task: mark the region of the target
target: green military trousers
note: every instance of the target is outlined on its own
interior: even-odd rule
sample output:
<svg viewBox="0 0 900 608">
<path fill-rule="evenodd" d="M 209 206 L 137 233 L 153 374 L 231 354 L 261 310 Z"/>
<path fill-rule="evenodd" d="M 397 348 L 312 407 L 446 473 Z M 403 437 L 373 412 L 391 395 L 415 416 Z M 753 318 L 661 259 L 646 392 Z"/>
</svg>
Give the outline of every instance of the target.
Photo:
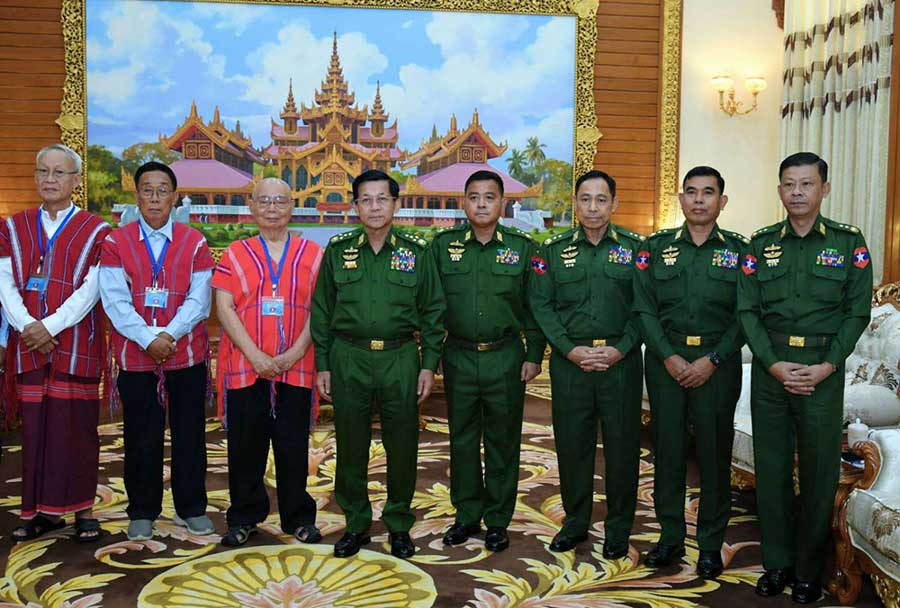
<svg viewBox="0 0 900 608">
<path fill-rule="evenodd" d="M 560 488 L 565 515 L 562 532 L 572 538 L 584 536 L 589 528 L 593 503 L 594 479 L 598 424 L 600 418 L 606 468 L 605 479 L 607 510 L 605 521 L 605 538 L 607 542 L 628 542 L 636 508 L 639 469 L 642 384 L 642 363 L 639 348 L 634 348 L 625 358 L 604 372 L 584 372 L 576 365 L 554 350 L 550 360 L 553 428 L 559 467 Z"/>
<path fill-rule="evenodd" d="M 382 518 L 389 532 L 404 532 L 410 530 L 415 520 L 410 506 L 415 491 L 419 427 L 416 389 L 420 363 L 416 343 L 412 340 L 397 349 L 373 351 L 353 345 L 337 337 L 330 352 L 331 384 L 334 407 L 337 456 L 335 496 L 346 517 L 347 532 L 364 533 L 369 529 L 372 519 L 372 510 L 368 495 L 367 475 L 372 431 L 371 409 L 373 401 L 378 403 L 387 465 L 387 499 L 383 509 Z"/>
<path fill-rule="evenodd" d="M 818 581 L 822 572 L 831 529 L 831 518 L 840 474 L 843 414 L 844 372 L 843 365 L 816 387 L 811 396 L 792 395 L 755 359 L 752 370 L 751 401 L 757 500 L 764 568 L 769 569 L 795 567 L 797 578 L 806 581 Z M 775 352 L 780 360 L 816 365 L 824 360 L 828 348 L 796 348 L 775 344 Z M 795 513 L 793 476 L 795 448 L 799 458 L 799 513 Z"/>
<path fill-rule="evenodd" d="M 660 544 L 678 545 L 684 542 L 686 534 L 685 512 L 688 424 L 694 426 L 696 457 L 700 475 L 700 498 L 697 522 L 697 542 L 701 551 L 720 551 L 724 540 L 731 507 L 730 471 L 734 432 L 733 422 L 735 407 L 740 395 L 742 376 L 740 353 L 736 353 L 720 365 L 704 385 L 686 390 L 668 373 L 661 358 L 648 350 L 646 354 L 646 378 L 652 416 L 652 430 L 654 446 L 654 501 L 656 516 L 661 526 Z M 690 362 L 704 355 L 708 347 L 678 346 L 676 352 Z"/>
<path fill-rule="evenodd" d="M 443 357 L 445 388 L 449 407 L 451 500 L 457 511 L 456 522 L 468 525 L 479 525 L 483 517 L 486 526 L 506 528 L 511 521 L 515 508 L 519 475 L 519 461 L 525 385 L 520 379 L 525 353 L 521 340 L 515 339 L 496 351 L 482 352 L 460 348 L 451 342 L 446 343 Z M 484 474 L 482 478 L 481 451 L 482 436 L 484 444 Z"/>
</svg>

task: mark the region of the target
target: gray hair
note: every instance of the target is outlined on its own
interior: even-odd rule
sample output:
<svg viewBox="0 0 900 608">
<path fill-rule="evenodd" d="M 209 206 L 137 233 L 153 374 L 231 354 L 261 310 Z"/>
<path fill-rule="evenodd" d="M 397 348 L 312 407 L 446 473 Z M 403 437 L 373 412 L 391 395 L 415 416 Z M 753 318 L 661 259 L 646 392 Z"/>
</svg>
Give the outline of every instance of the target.
<svg viewBox="0 0 900 608">
<path fill-rule="evenodd" d="M 71 148 L 61 143 L 56 143 L 43 148 L 36 154 L 36 163 L 39 163 L 42 157 L 46 154 L 52 151 L 59 151 L 63 153 L 72 160 L 75 166 L 75 171 L 80 174 L 82 170 L 83 161 L 80 155 Z"/>
</svg>

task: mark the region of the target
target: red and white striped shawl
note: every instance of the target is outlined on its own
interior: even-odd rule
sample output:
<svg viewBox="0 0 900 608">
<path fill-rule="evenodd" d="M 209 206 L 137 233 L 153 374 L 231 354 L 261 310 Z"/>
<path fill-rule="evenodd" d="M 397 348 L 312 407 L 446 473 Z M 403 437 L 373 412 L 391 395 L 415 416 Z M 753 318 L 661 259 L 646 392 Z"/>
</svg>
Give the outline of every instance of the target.
<svg viewBox="0 0 900 608">
<path fill-rule="evenodd" d="M 271 282 L 264 253 L 259 238 L 254 237 L 232 243 L 225 252 L 213 275 L 212 286 L 217 289 L 223 289 L 231 293 L 237 314 L 250 337 L 263 352 L 273 356 L 278 353 L 279 337 L 276 317 L 261 315 L 261 299 L 271 295 Z M 295 343 L 307 322 L 311 309 L 311 300 L 323 252 L 316 243 L 305 239 L 291 237 L 284 267 L 278 285 L 278 295 L 284 298 L 283 324 L 287 348 Z M 258 377 L 250 363 L 223 330 L 218 353 L 217 380 L 220 389 L 235 389 L 252 385 Z M 310 388 L 314 386 L 315 364 L 311 345 L 306 354 L 289 370 L 274 380 L 295 386 Z"/>
<path fill-rule="evenodd" d="M 43 269 L 49 278 L 45 295 L 47 311 L 45 315 L 38 292 L 26 291 L 24 287 L 29 277 L 36 271 L 40 256 L 37 230 L 44 231 L 40 216 L 40 208 L 36 207 L 7 218 L 0 226 L 0 257 L 11 257 L 14 280 L 30 316 L 40 320 L 51 314 L 65 302 L 83 282 L 90 268 L 98 262 L 103 241 L 110 230 L 109 225 L 99 217 L 84 210 L 75 213 L 59 233 L 45 259 Z M 29 351 L 21 340 L 16 340 L 17 350 L 15 355 L 16 373 L 24 373 L 38 369 L 50 362 L 55 370 L 76 376 L 100 378 L 103 367 L 105 328 L 100 302 L 76 325 L 61 332 L 56 337 L 60 344 L 47 356 Z M 48 237 L 44 232 L 43 241 L 47 243 Z"/>
<path fill-rule="evenodd" d="M 173 225 L 172 240 L 167 250 L 159 278 L 161 287 L 169 290 L 167 308 L 156 310 L 156 322 L 159 327 L 167 326 L 186 298 L 190 288 L 192 273 L 215 269 L 215 264 L 203 235 L 197 230 L 176 221 Z M 145 288 L 152 286 L 152 264 L 144 244 L 140 239 L 140 230 L 138 221 L 112 231 L 104 242 L 100 262 L 101 266 L 122 268 L 130 285 L 133 304 L 138 314 L 149 324 L 153 310 L 144 306 Z M 196 324 L 189 333 L 177 341 L 175 355 L 165 361 L 162 367 L 164 371 L 182 369 L 196 365 L 207 359 L 209 346 L 207 324 L 203 321 Z M 156 363 L 138 344 L 124 337 L 113 327 L 111 333 L 111 348 L 120 368 L 130 371 L 151 371 L 157 368 Z"/>
</svg>

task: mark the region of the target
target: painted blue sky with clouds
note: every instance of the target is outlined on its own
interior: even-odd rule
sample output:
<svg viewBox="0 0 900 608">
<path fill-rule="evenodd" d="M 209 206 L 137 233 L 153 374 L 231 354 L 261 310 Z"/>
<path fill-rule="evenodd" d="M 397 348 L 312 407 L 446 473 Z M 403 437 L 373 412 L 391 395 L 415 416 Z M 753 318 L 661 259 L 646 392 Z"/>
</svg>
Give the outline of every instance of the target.
<svg viewBox="0 0 900 608">
<path fill-rule="evenodd" d="M 189 112 L 191 100 L 196 100 L 199 112 L 208 122 L 217 103 L 224 121 L 231 128 L 237 119 L 258 149 L 270 143 L 270 117 L 277 119 L 286 96 L 289 77 L 293 79 L 295 100 L 310 105 L 330 62 L 333 32 L 337 32 L 343 72 L 360 106 L 372 104 L 377 79 L 381 81 L 383 102 L 392 119 L 399 118 L 400 146 L 414 152 L 436 122 L 440 134 L 446 131 L 452 111 L 463 129 L 477 106 L 482 123 L 496 140 L 509 142 L 510 148 L 523 148 L 528 137 L 536 136 L 547 145 L 546 156 L 572 162 L 575 18 L 312 7 L 120 0 L 87 0 L 88 136 L 90 144 L 102 144 L 117 153 L 135 142 L 156 141 L 160 133 L 171 134 Z"/>
</svg>

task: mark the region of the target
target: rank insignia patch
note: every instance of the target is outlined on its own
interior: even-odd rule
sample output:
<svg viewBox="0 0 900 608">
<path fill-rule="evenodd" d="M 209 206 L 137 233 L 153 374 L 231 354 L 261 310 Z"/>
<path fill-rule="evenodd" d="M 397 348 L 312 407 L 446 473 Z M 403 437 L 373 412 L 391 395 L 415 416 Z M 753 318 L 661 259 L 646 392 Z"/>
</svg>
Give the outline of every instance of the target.
<svg viewBox="0 0 900 608">
<path fill-rule="evenodd" d="M 541 257 L 537 256 L 532 256 L 531 261 L 531 266 L 533 271 L 537 274 L 542 275 L 546 273 L 547 268 L 547 264 L 545 260 Z"/>
<path fill-rule="evenodd" d="M 461 259 L 465 251 L 465 245 L 458 240 L 457 240 L 449 244 L 448 251 L 449 255 L 452 262 L 459 262 Z"/>
<path fill-rule="evenodd" d="M 764 248 L 763 255 L 766 260 L 767 266 L 773 268 L 778 266 L 783 252 L 781 245 L 773 243 Z"/>
<path fill-rule="evenodd" d="M 754 255 L 747 254 L 744 259 L 742 265 L 742 271 L 747 275 L 755 273 L 757 265 L 757 259 Z"/>
<path fill-rule="evenodd" d="M 560 256 L 563 261 L 566 268 L 570 268 L 574 266 L 578 255 L 579 251 L 576 245 L 573 244 L 566 247 L 560 254 Z"/>
<path fill-rule="evenodd" d="M 739 256 L 738 252 L 727 249 L 716 249 L 713 251 L 712 262 L 712 266 L 733 269 L 737 268 L 738 264 Z"/>
<path fill-rule="evenodd" d="M 680 255 L 680 249 L 671 245 L 665 249 L 661 252 L 661 256 L 665 265 L 668 266 L 672 266 L 676 264 L 678 256 Z"/>
<path fill-rule="evenodd" d="M 498 248 L 496 251 L 496 262 L 505 265 L 519 265 L 520 257 L 520 253 L 510 248 Z"/>
<path fill-rule="evenodd" d="M 855 249 L 853 255 L 854 258 L 853 265 L 859 268 L 864 268 L 868 265 L 870 260 L 870 256 L 868 251 L 866 247 L 860 247 Z"/>
<path fill-rule="evenodd" d="M 623 265 L 629 265 L 632 263 L 633 251 L 620 245 L 618 245 L 609 247 L 608 262 Z"/>
<path fill-rule="evenodd" d="M 415 266 L 416 260 L 414 252 L 410 249 L 401 247 L 392 252 L 390 267 L 391 270 L 397 270 L 410 273 L 415 272 Z"/>
<path fill-rule="evenodd" d="M 650 253 L 646 250 L 638 252 L 636 259 L 635 264 L 640 270 L 645 270 L 649 266 L 650 258 Z"/>
<path fill-rule="evenodd" d="M 841 255 L 840 251 L 834 248 L 825 248 L 817 254 L 816 261 L 816 265 L 828 267 L 843 268 L 845 259 L 843 255 Z M 855 252 L 854 255 L 854 265 L 855 263 Z"/>
<path fill-rule="evenodd" d="M 343 264 L 343 269 L 357 269 L 357 261 L 359 257 L 359 249 L 352 247 L 346 249 L 342 252 Z"/>
</svg>

